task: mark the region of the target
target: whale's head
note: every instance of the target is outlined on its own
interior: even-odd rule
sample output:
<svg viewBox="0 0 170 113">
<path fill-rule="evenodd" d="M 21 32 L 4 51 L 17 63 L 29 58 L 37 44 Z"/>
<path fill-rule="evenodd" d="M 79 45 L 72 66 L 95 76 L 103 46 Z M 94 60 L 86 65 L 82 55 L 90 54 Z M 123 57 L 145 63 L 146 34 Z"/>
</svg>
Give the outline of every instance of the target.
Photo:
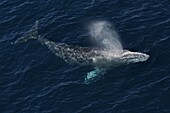
<svg viewBox="0 0 170 113">
<path fill-rule="evenodd" d="M 127 50 L 123 50 L 123 52 L 121 54 L 121 60 L 126 63 L 133 63 L 142 62 L 146 61 L 149 57 L 150 56 L 144 53 L 136 52 L 132 52 Z"/>
</svg>

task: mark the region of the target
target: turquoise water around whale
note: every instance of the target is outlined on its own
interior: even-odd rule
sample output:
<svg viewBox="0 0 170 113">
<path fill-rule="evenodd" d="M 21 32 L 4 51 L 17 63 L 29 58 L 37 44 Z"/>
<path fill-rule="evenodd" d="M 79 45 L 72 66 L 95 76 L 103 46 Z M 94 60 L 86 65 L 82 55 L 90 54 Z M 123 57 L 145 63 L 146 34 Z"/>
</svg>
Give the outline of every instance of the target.
<svg viewBox="0 0 170 113">
<path fill-rule="evenodd" d="M 170 1 L 166 0 L 153 0 L 149 1 L 143 0 L 128 0 L 130 1 L 117 0 L 113 1 L 109 0 L 88 0 L 75 1 L 71 0 L 66 1 L 52 0 L 31 0 L 1 0 L 0 5 L 0 113 L 89 113 L 93 112 L 102 113 L 170 113 L 170 58 L 170 5 Z M 114 25 L 121 38 L 122 48 L 134 51 L 144 52 L 150 55 L 150 58 L 145 62 L 116 67 L 111 69 L 97 81 L 89 84 L 84 84 L 84 78 L 87 72 L 91 71 L 92 67 L 76 65 L 71 65 L 66 63 L 60 58 L 56 56 L 44 46 L 35 40 L 19 45 L 11 45 L 11 42 L 22 36 L 27 30 L 29 30 L 36 20 L 40 20 L 39 33 L 45 38 L 57 42 L 89 47 L 94 45 L 90 40 L 87 28 L 88 24 L 91 22 L 99 20 L 104 20 L 108 21 Z"/>
</svg>

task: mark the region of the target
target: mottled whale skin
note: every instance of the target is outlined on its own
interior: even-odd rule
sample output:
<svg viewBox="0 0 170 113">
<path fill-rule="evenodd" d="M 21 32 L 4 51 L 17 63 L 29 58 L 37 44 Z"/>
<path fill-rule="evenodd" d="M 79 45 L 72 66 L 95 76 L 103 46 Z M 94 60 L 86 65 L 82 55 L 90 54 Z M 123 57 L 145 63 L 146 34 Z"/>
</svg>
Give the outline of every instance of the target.
<svg viewBox="0 0 170 113">
<path fill-rule="evenodd" d="M 37 39 L 42 45 L 46 45 L 48 48 L 50 50 L 57 56 L 61 58 L 68 63 L 75 63 L 79 64 L 90 65 L 94 66 L 94 70 L 93 70 L 90 72 L 88 72 L 86 77 L 85 78 L 85 83 L 88 83 L 95 78 L 100 75 L 104 74 L 107 69 L 108 68 L 112 66 L 116 66 L 121 64 L 125 64 L 141 62 L 145 61 L 150 57 L 147 54 L 138 52 L 132 52 L 128 50 L 123 50 L 119 52 L 115 52 L 111 50 L 106 49 L 102 49 L 89 47 L 82 47 L 78 46 L 68 45 L 64 43 L 56 43 L 40 36 L 39 34 L 38 36 L 38 23 L 37 21 L 34 27 L 27 33 L 22 37 L 17 39 L 13 44 L 17 44 L 25 42 L 29 40 L 30 39 Z"/>
</svg>

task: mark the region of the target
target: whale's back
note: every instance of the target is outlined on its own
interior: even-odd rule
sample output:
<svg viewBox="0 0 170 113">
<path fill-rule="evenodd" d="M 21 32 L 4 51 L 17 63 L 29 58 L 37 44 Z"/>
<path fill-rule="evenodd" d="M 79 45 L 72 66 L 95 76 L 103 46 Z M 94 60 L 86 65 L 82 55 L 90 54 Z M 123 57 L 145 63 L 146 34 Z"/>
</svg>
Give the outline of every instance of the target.
<svg viewBox="0 0 170 113">
<path fill-rule="evenodd" d="M 66 62 L 73 63 L 77 63 L 92 64 L 94 58 L 99 57 L 97 56 L 101 56 L 100 51 L 97 49 L 87 47 L 83 47 L 77 46 L 69 45 L 62 43 L 57 43 L 53 44 L 54 46 L 55 47 L 50 47 L 51 49 L 54 48 L 52 51 L 58 56 L 65 60 Z"/>
</svg>

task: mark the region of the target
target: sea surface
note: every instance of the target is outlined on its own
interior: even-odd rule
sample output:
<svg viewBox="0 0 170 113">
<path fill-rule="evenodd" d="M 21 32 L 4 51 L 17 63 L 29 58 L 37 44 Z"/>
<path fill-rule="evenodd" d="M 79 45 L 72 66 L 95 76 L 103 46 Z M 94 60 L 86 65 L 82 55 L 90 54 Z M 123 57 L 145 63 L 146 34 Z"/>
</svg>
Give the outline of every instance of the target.
<svg viewBox="0 0 170 113">
<path fill-rule="evenodd" d="M 0 0 L 0 113 L 170 113 L 170 0 Z M 145 52 L 151 56 L 146 62 L 126 65 L 113 68 L 109 71 L 97 81 L 89 84 L 84 84 L 84 78 L 87 73 L 92 70 L 92 67 L 68 64 L 58 57 L 53 54 L 46 46 L 42 45 L 37 41 L 31 41 L 18 45 L 10 44 L 31 28 L 36 20 L 39 20 L 40 25 L 39 30 L 41 36 L 55 42 L 65 43 L 74 45 L 90 47 L 93 44 L 88 40 L 90 38 L 87 27 L 92 21 L 102 20 L 110 22 L 115 28 L 120 35 L 123 48 L 133 51 Z"/>
</svg>

